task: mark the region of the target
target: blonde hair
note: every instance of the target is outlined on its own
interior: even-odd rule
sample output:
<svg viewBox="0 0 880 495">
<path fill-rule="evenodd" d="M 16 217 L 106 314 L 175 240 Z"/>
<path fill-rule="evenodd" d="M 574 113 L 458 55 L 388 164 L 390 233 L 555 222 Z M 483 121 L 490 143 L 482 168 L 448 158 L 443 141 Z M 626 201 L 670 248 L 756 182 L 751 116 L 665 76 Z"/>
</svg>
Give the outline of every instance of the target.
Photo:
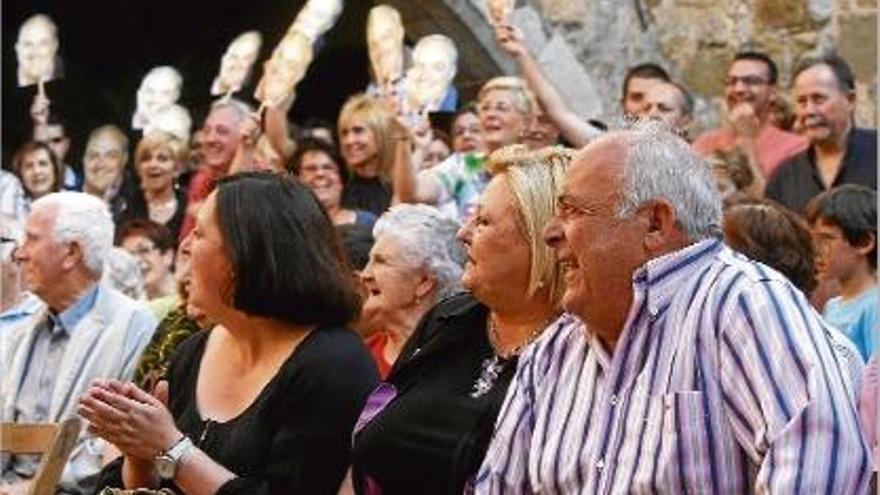
<svg viewBox="0 0 880 495">
<path fill-rule="evenodd" d="M 352 95 L 346 102 L 340 112 L 337 125 L 337 132 L 341 143 L 342 129 L 351 121 L 355 119 L 362 119 L 371 131 L 376 141 L 379 177 L 385 181 L 390 181 L 390 170 L 393 158 L 393 147 L 390 142 L 389 137 L 390 117 L 381 102 L 376 98 L 363 93 Z"/>
<path fill-rule="evenodd" d="M 513 97 L 515 107 L 519 111 L 525 114 L 531 114 L 535 113 L 536 103 L 535 97 L 521 78 L 512 76 L 500 76 L 488 80 L 481 88 L 477 96 L 477 101 L 482 101 L 489 92 L 496 90 L 501 90 L 509 92 Z"/>
<path fill-rule="evenodd" d="M 549 299 L 554 305 L 558 305 L 564 289 L 561 267 L 554 250 L 544 243 L 542 232 L 543 228 L 556 213 L 556 200 L 562 189 L 566 172 L 573 156 L 573 150 L 562 147 L 549 147 L 532 151 L 524 145 L 517 144 L 499 148 L 488 157 L 487 168 L 490 173 L 506 181 L 513 195 L 515 208 L 518 212 L 516 223 L 521 233 L 529 244 L 531 257 L 528 294 L 532 295 L 543 287 L 549 287 Z"/>
<path fill-rule="evenodd" d="M 136 147 L 134 164 L 136 168 L 145 159 L 147 155 L 151 155 L 160 150 L 168 150 L 179 169 L 188 155 L 188 148 L 187 144 L 171 134 L 161 131 L 154 131 L 144 135 Z"/>
</svg>

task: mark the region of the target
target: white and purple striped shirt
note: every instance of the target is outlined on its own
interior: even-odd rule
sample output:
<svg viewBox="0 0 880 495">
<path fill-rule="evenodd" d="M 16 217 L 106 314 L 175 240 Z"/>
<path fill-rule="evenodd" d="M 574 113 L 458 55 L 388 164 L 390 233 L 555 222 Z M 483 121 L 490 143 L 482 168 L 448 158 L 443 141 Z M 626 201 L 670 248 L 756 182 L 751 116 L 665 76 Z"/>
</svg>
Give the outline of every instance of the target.
<svg viewBox="0 0 880 495">
<path fill-rule="evenodd" d="M 866 492 L 869 474 L 869 452 L 859 428 L 853 385 L 845 360 L 827 337 L 832 331 L 798 291 L 779 273 L 733 252 L 713 238 L 650 261 L 633 275 L 634 300 L 612 357 L 575 317 L 565 315 L 520 357 L 518 369 L 496 423 L 496 431 L 476 481 L 476 494 L 764 493 L 856 494 Z"/>
</svg>

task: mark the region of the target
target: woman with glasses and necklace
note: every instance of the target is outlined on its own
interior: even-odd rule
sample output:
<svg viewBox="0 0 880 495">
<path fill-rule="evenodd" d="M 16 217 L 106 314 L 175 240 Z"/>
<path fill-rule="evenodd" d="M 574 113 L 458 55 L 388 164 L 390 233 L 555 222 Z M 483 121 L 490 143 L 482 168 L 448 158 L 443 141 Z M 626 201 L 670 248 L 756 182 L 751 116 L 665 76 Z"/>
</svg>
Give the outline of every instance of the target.
<svg viewBox="0 0 880 495">
<path fill-rule="evenodd" d="M 541 228 L 555 212 L 555 201 L 571 156 L 568 151 L 554 147 L 530 153 L 522 145 L 496 151 L 486 163 L 493 176 L 477 204 L 475 213 L 457 234 L 464 245 L 467 259 L 461 282 L 469 292 L 444 299 L 428 311 L 404 347 L 386 379 L 371 395 L 354 430 L 352 481 L 357 494 L 460 493 L 479 467 L 520 352 L 560 315 L 561 270 L 553 252 L 542 241 Z"/>
</svg>

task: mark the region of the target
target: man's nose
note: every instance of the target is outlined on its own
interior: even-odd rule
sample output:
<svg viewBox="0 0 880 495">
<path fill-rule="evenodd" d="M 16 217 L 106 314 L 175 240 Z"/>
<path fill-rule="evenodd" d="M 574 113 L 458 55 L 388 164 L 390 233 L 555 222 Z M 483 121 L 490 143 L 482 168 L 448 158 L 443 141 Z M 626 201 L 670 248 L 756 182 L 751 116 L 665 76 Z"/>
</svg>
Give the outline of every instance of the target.
<svg viewBox="0 0 880 495">
<path fill-rule="evenodd" d="M 556 217 L 553 216 L 543 230 L 543 237 L 545 244 L 553 248 L 555 248 L 563 238 L 561 227 Z"/>
</svg>

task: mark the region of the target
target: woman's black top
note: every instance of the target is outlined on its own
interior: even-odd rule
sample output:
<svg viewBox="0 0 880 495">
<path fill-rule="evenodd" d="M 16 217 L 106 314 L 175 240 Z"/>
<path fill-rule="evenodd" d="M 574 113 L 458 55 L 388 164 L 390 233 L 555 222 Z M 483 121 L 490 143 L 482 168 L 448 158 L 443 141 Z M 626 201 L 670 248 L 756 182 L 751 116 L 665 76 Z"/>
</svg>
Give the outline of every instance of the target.
<svg viewBox="0 0 880 495">
<path fill-rule="evenodd" d="M 350 464 L 351 432 L 365 400 L 379 381 L 375 364 L 358 336 L 350 330 L 339 327 L 323 327 L 312 331 L 294 351 L 250 406 L 236 418 L 223 423 L 201 419 L 196 402 L 196 386 L 201 360 L 210 331 L 197 333 L 182 343 L 172 359 L 169 371 L 169 406 L 178 428 L 212 459 L 238 476 L 221 487 L 217 494 L 285 494 L 289 493 L 336 494 Z M 121 458 L 104 468 L 99 486 L 121 487 Z"/>
<path fill-rule="evenodd" d="M 364 210 L 380 216 L 387 210 L 390 205 L 392 197 L 392 191 L 390 185 L 383 181 L 378 177 L 366 178 L 353 174 L 351 178 L 345 186 L 342 198 L 341 203 L 344 208 L 356 210 Z"/>
<path fill-rule="evenodd" d="M 129 190 L 125 196 L 119 200 L 126 202 L 125 207 L 121 209 L 116 217 L 115 216 L 117 225 L 129 220 L 136 219 L 149 219 L 149 208 L 141 190 L 139 188 Z M 185 217 L 187 206 L 186 190 L 178 187 L 174 190 L 174 194 L 177 201 L 177 206 L 175 211 L 171 218 L 164 225 L 168 230 L 175 245 L 177 245 L 184 217 Z"/>
<path fill-rule="evenodd" d="M 384 408 L 355 435 L 353 453 L 353 479 L 356 491 L 361 494 L 376 492 L 367 488 L 370 483 L 378 484 L 382 494 L 461 494 L 465 484 L 475 475 L 488 447 L 495 420 L 516 367 L 515 358 L 506 362 L 503 370 L 488 393 L 475 399 L 471 396 L 475 382 L 480 377 L 484 361 L 494 356 L 486 331 L 487 307 L 468 294 L 459 294 L 441 302 L 426 314 L 405 346 L 385 382 L 396 388 L 397 394 Z"/>
</svg>

